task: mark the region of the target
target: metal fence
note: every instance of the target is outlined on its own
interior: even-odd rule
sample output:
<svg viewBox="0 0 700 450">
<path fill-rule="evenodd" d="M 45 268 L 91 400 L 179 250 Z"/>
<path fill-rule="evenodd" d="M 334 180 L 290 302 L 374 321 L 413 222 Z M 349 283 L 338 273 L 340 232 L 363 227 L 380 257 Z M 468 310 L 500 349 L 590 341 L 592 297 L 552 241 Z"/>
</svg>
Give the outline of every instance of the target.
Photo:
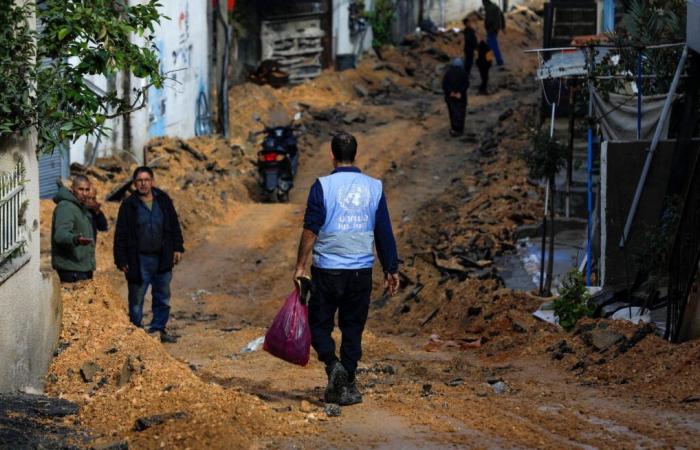
<svg viewBox="0 0 700 450">
<path fill-rule="evenodd" d="M 5 264 L 12 256 L 17 256 L 23 251 L 25 240 L 25 234 L 22 222 L 23 209 L 25 208 L 24 170 L 20 161 L 15 168 L 9 173 L 0 174 L 0 265 Z"/>
<path fill-rule="evenodd" d="M 691 175 L 690 184 L 686 193 L 670 260 L 667 320 L 665 337 L 675 342 L 679 340 L 685 309 L 691 289 L 694 283 L 700 259 L 700 160 L 696 160 L 694 169 Z"/>
</svg>

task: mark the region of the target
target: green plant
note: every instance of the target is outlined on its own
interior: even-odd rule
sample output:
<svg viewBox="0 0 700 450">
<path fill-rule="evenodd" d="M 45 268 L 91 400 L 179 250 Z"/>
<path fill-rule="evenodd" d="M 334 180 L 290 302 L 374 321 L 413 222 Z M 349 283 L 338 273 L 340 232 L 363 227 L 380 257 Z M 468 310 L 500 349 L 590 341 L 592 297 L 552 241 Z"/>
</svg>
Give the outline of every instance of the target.
<svg viewBox="0 0 700 450">
<path fill-rule="evenodd" d="M 0 21 L 5 28 L 0 36 L 0 138 L 15 132 L 25 132 L 33 127 L 37 128 L 40 151 L 50 153 L 64 144 L 86 135 L 105 134 L 105 120 L 128 114 L 144 106 L 146 92 L 152 86 L 161 88 L 165 77 L 160 72 L 157 54 L 152 35 L 155 26 L 162 17 L 158 11 L 160 4 L 157 0 L 149 0 L 130 6 L 126 0 L 93 0 L 89 1 L 45 0 L 39 8 L 29 0 L 20 6 L 6 0 L 0 12 Z M 121 73 L 147 79 L 145 85 L 120 95 L 114 90 L 104 93 L 92 89 L 86 77 L 98 74 L 109 78 Z M 32 32 L 27 21 L 34 13 L 40 25 L 41 33 Z M 142 42 L 136 43 L 132 40 L 136 36 Z"/>
<path fill-rule="evenodd" d="M 586 288 L 583 274 L 577 270 L 573 270 L 567 274 L 560 290 L 560 296 L 553 303 L 553 308 L 555 313 L 559 319 L 559 323 L 562 328 L 567 331 L 571 331 L 574 327 L 579 319 L 586 317 L 592 317 L 595 310 L 595 305 L 591 302 L 591 297 Z"/>
<path fill-rule="evenodd" d="M 368 19 L 372 29 L 373 37 L 372 46 L 376 48 L 388 44 L 392 44 L 392 29 L 396 7 L 392 0 L 376 0 L 373 5 L 373 10 L 368 13 Z"/>
<path fill-rule="evenodd" d="M 521 157 L 527 166 L 531 177 L 538 179 L 544 178 L 548 179 L 553 177 L 565 166 L 568 148 L 550 136 L 548 130 L 542 129 L 536 129 L 531 136 L 531 145 L 525 148 L 522 153 Z"/>
<path fill-rule="evenodd" d="M 28 19 L 33 12 L 33 7 L 30 3 L 21 5 L 5 1 L 0 9 L 0 23 L 4 25 L 0 35 L 0 137 L 18 130 L 26 130 L 34 121 L 34 110 L 32 94 L 32 81 L 35 77 L 35 67 L 34 63 L 36 51 L 35 42 L 35 33 L 31 30 Z"/>
<path fill-rule="evenodd" d="M 49 64 L 39 64 L 37 71 L 37 123 L 40 150 L 50 152 L 68 140 L 74 141 L 85 135 L 104 133 L 105 120 L 128 114 L 145 106 L 145 93 L 152 86 L 161 89 L 163 81 L 152 33 L 161 16 L 157 9 L 161 6 L 157 0 L 149 0 L 141 4 L 129 5 L 126 0 L 93 0 L 89 2 L 80 2 L 61 0 L 46 0 L 37 11 L 38 18 L 44 25 L 37 45 L 39 61 L 50 60 Z M 147 84 L 121 96 L 115 90 L 103 94 L 93 91 L 84 77 L 99 74 L 110 78 L 123 71 L 149 80 Z M 134 34 L 143 40 L 143 44 L 131 42 Z"/>
</svg>

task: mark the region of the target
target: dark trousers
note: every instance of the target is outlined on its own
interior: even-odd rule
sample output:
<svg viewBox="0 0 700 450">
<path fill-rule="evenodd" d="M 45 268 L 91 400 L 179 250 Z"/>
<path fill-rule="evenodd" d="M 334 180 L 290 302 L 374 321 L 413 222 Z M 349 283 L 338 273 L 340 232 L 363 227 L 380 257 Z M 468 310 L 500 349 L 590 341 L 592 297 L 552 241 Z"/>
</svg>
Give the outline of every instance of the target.
<svg viewBox="0 0 700 450">
<path fill-rule="evenodd" d="M 69 271 L 57 270 L 58 275 L 61 282 L 66 283 L 70 283 L 92 279 L 93 277 L 93 272 L 91 271 L 86 272 L 74 271 Z"/>
<path fill-rule="evenodd" d="M 467 103 L 466 98 L 458 99 L 446 97 L 446 101 L 448 109 L 450 119 L 451 129 L 456 132 L 461 133 L 464 131 L 465 120 L 466 116 L 466 109 Z"/>
<path fill-rule="evenodd" d="M 335 315 L 338 310 L 338 324 L 343 336 L 340 348 L 340 361 L 349 374 L 352 381 L 362 354 L 361 340 L 368 314 L 372 284 L 372 269 L 350 270 L 331 270 L 312 267 L 312 286 L 311 297 L 309 301 L 309 320 L 312 338 L 312 345 L 317 353 L 320 360 L 327 364 L 337 360 L 335 343 L 331 336 L 335 323 Z"/>
<path fill-rule="evenodd" d="M 491 65 L 490 63 L 482 65 L 477 64 L 479 71 L 481 79 L 481 83 L 479 88 L 479 92 L 484 94 L 487 93 L 488 88 L 489 72 Z"/>
<path fill-rule="evenodd" d="M 152 298 L 152 310 L 153 314 L 149 330 L 152 331 L 164 331 L 169 318 L 170 306 L 170 284 L 172 277 L 172 271 L 158 273 L 159 261 L 159 256 L 140 255 L 139 259 L 142 283 L 128 283 L 129 314 L 131 322 L 138 327 L 142 327 L 143 309 L 144 299 L 149 286 L 151 286 Z"/>
<path fill-rule="evenodd" d="M 474 51 L 473 49 L 471 50 L 465 50 L 465 60 L 464 58 L 465 66 L 465 70 L 467 74 L 467 79 L 471 78 L 470 77 L 471 70 L 474 62 Z"/>
</svg>

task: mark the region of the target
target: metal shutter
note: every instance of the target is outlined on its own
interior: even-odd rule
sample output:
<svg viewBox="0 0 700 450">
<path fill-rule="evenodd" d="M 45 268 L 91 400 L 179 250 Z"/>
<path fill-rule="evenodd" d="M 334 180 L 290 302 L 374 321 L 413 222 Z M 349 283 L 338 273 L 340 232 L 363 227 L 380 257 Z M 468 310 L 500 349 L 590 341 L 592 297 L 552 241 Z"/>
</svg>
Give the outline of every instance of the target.
<svg viewBox="0 0 700 450">
<path fill-rule="evenodd" d="M 68 177 L 68 170 L 67 155 L 64 155 L 62 151 L 55 151 L 50 155 L 41 155 L 39 158 L 39 172 L 40 198 L 51 198 L 58 192 L 58 186 L 57 182 L 63 177 Z"/>
</svg>

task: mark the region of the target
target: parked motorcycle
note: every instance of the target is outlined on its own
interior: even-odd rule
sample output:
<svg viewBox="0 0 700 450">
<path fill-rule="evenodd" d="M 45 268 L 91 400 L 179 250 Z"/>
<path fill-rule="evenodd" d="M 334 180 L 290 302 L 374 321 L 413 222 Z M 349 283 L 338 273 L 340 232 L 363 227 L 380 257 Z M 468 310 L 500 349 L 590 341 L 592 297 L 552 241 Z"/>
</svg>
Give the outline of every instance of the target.
<svg viewBox="0 0 700 450">
<path fill-rule="evenodd" d="M 297 171 L 299 161 L 298 142 L 297 135 L 302 129 L 299 123 L 302 116 L 301 112 L 296 112 L 288 125 L 267 126 L 257 114 L 252 115 L 255 121 L 262 124 L 264 129 L 254 134 L 263 135 L 262 148 L 258 153 L 258 164 L 259 182 L 267 201 L 273 201 L 275 194 L 278 202 L 287 202 L 289 198 L 289 192 L 293 186 L 293 181 Z"/>
</svg>

